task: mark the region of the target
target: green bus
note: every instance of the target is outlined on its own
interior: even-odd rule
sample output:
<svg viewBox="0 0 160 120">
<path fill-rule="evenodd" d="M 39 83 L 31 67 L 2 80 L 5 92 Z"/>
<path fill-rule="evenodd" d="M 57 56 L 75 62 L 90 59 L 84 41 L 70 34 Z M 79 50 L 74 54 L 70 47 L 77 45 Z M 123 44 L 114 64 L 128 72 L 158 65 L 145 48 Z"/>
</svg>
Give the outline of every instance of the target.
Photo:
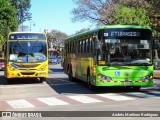
<svg viewBox="0 0 160 120">
<path fill-rule="evenodd" d="M 102 26 L 96 29 L 92 30 L 79 34 L 74 35 L 69 37 L 65 39 L 65 43 L 63 57 L 63 63 L 64 73 L 68 75 L 71 81 L 75 79 L 85 81 L 88 85 L 89 89 L 93 89 L 99 86 L 125 86 L 133 88 L 134 91 L 140 90 L 141 87 L 153 86 L 153 58 L 152 53 L 153 55 L 152 43 L 153 45 L 152 37 L 152 33 L 151 28 L 143 26 L 129 25 L 109 25 L 105 26 Z"/>
</svg>

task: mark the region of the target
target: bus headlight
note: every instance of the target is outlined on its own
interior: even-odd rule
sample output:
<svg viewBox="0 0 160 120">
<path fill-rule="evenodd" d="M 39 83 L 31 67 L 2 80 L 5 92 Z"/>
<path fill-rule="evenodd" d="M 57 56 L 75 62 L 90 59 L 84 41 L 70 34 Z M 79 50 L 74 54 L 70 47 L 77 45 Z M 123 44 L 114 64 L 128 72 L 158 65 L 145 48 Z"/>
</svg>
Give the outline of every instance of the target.
<svg viewBox="0 0 160 120">
<path fill-rule="evenodd" d="M 101 74 L 100 74 L 98 75 L 97 75 L 100 81 L 103 82 L 101 81 L 106 81 L 109 82 L 113 80 L 109 77 Z"/>
<path fill-rule="evenodd" d="M 38 70 L 41 71 L 46 70 L 47 66 L 46 64 L 42 65 Z"/>
<path fill-rule="evenodd" d="M 13 66 L 9 66 L 9 68 L 11 71 L 15 71 L 16 70 Z"/>
<path fill-rule="evenodd" d="M 141 78 L 142 83 L 143 82 L 147 82 L 152 80 L 153 76 L 154 75 L 147 75 L 149 76 L 145 76 Z"/>
</svg>

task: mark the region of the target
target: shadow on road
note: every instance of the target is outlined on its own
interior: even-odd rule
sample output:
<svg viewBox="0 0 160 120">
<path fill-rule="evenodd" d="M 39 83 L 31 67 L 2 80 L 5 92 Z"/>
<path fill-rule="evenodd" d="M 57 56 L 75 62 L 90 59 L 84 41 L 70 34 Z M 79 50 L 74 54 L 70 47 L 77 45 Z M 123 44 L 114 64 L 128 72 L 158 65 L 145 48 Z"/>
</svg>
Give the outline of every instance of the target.
<svg viewBox="0 0 160 120">
<path fill-rule="evenodd" d="M 61 68 L 55 68 L 53 70 L 53 68 L 49 70 L 55 73 L 64 73 L 64 70 Z"/>
<path fill-rule="evenodd" d="M 98 87 L 94 90 L 90 90 L 85 82 L 79 81 L 81 80 L 77 80 L 74 82 L 70 82 L 67 77 L 67 80 L 66 80 L 59 78 L 60 79 L 54 78 L 51 78 L 47 79 L 47 84 L 58 93 L 61 94 L 94 94 L 109 93 L 118 93 L 133 92 L 133 89 L 128 87 Z M 140 92 L 142 91 L 137 91 Z"/>
<path fill-rule="evenodd" d="M 132 91 L 134 90 L 130 87 L 98 87 L 94 90 L 89 90 L 86 83 L 81 81 L 70 82 L 67 77 L 65 81 L 63 78 L 56 79 L 58 78 L 51 78 L 46 81 L 55 81 L 51 83 L 48 83 L 49 86 L 58 93 L 61 94 L 95 94 L 116 93 L 124 95 L 129 97 L 144 98 L 148 98 L 155 97 L 159 98 L 160 96 L 160 87 L 159 80 L 156 80 L 154 86 L 150 87 L 142 87 L 141 90 L 137 91 Z M 61 80 L 62 79 L 64 80 Z"/>
<path fill-rule="evenodd" d="M 12 79 L 7 80 L 4 76 L 0 76 L 0 85 L 9 85 L 22 84 L 33 84 L 40 83 L 40 81 L 38 79 L 26 78 Z"/>
</svg>

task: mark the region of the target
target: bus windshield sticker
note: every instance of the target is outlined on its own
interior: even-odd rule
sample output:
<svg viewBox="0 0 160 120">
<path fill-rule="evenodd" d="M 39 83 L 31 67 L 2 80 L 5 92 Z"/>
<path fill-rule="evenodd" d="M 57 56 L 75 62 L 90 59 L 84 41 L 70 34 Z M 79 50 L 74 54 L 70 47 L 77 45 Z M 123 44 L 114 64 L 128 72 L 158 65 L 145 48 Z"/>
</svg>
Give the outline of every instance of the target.
<svg viewBox="0 0 160 120">
<path fill-rule="evenodd" d="M 115 71 L 115 76 L 120 76 L 120 72 L 119 71 Z"/>
<path fill-rule="evenodd" d="M 108 36 L 108 33 L 104 33 L 104 36 Z"/>
<path fill-rule="evenodd" d="M 105 43 L 110 43 L 115 44 L 116 43 L 120 43 L 120 39 L 105 39 Z"/>
<path fill-rule="evenodd" d="M 11 36 L 11 39 L 14 39 L 14 36 Z"/>
</svg>

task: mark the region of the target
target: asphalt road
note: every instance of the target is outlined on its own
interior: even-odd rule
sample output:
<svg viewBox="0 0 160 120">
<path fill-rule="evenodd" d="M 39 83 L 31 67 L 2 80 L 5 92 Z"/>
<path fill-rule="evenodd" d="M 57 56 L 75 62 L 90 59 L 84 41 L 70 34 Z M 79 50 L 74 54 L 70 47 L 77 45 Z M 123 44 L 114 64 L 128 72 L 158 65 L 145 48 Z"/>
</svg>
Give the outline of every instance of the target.
<svg viewBox="0 0 160 120">
<path fill-rule="evenodd" d="M 5 80 L 3 75 L 3 71 L 0 71 L 0 111 L 16 111 L 21 112 L 23 111 L 36 112 L 40 111 L 46 117 L 48 114 L 48 118 L 37 118 L 38 120 L 45 119 L 53 119 L 50 115 L 52 116 L 59 115 L 59 117 L 55 117 L 54 119 L 63 119 L 61 120 L 76 119 L 93 119 L 97 120 L 108 119 L 115 119 L 119 120 L 130 119 L 146 119 L 150 120 L 152 117 L 135 117 L 133 116 L 129 117 L 123 116 L 111 117 L 110 115 L 116 111 L 121 111 L 119 112 L 125 111 L 131 112 L 140 111 L 139 113 L 146 111 L 150 112 L 155 111 L 160 111 L 160 103 L 159 105 L 160 97 L 160 79 L 154 79 L 154 83 L 155 83 L 153 87 L 143 87 L 139 92 L 134 92 L 129 89 L 118 87 L 101 88 L 94 91 L 90 91 L 87 87 L 85 83 L 79 81 L 75 82 L 71 82 L 68 80 L 68 76 L 63 73 L 63 70 L 60 65 L 50 65 L 49 76 L 46 82 L 40 83 L 36 80 L 24 80 L 22 79 L 11 81 L 8 84 Z M 12 119 L 14 118 L 6 117 L 2 117 L 2 119 Z M 29 119 L 22 117 L 16 117 L 16 119 Z M 65 111 L 57 113 L 53 111 Z M 154 117 L 151 119 L 159 119 L 158 117 Z M 51 113 L 47 112 L 42 112 L 41 111 L 51 111 Z M 73 111 L 81 111 L 77 113 L 72 112 Z M 67 111 L 71 111 L 70 113 L 64 113 Z M 76 117 L 77 114 L 81 116 Z M 99 112 L 103 110 L 105 112 Z M 88 112 L 83 113 L 87 110 Z M 69 116 L 65 117 L 66 114 Z M 35 117 L 31 119 L 36 119 Z M 90 116 L 94 115 L 94 117 Z M 99 117 L 104 116 L 106 117 Z"/>
</svg>

